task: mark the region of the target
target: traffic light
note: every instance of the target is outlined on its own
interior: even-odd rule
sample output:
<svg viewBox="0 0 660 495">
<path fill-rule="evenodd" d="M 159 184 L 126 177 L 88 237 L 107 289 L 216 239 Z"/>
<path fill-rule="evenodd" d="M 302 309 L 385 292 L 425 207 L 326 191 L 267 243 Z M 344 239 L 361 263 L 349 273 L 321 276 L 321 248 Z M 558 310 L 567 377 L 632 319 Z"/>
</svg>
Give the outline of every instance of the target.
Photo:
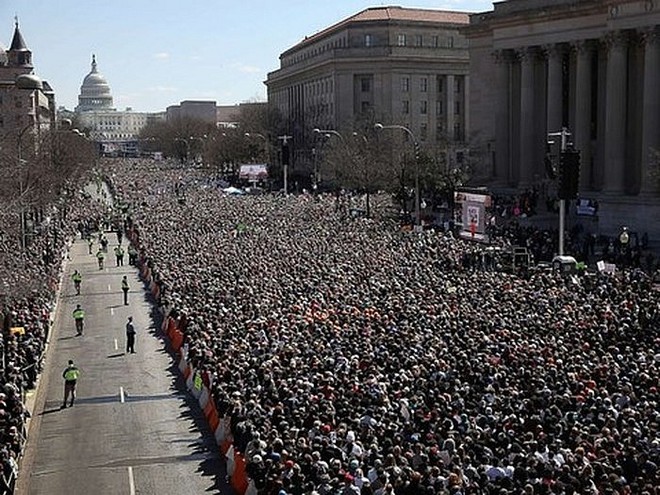
<svg viewBox="0 0 660 495">
<path fill-rule="evenodd" d="M 575 199 L 577 196 L 579 183 L 580 163 L 580 152 L 575 150 L 566 150 L 561 152 L 558 174 L 558 195 L 559 199 L 568 200 Z"/>
<path fill-rule="evenodd" d="M 282 153 L 282 165 L 288 166 L 290 164 L 289 155 L 289 146 L 287 142 L 285 141 L 282 145 L 281 151 Z"/>
</svg>

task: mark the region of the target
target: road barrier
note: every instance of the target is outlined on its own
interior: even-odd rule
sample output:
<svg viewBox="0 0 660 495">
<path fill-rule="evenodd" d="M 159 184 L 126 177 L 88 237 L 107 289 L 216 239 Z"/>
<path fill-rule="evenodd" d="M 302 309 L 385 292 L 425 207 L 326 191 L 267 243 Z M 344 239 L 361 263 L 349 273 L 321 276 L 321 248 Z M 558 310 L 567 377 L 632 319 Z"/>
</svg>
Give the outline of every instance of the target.
<svg viewBox="0 0 660 495">
<path fill-rule="evenodd" d="M 211 379 L 207 372 L 195 369 L 189 361 L 188 356 L 184 330 L 181 326 L 181 318 L 175 318 L 166 310 L 161 327 L 162 332 L 167 336 L 178 368 L 186 383 L 187 389 L 197 400 L 215 440 L 220 453 L 225 457 L 228 477 L 230 484 L 237 494 L 256 493 L 253 482 L 248 478 L 246 470 L 246 460 L 243 454 L 235 449 L 231 432 L 231 417 L 219 415 L 210 387 Z M 153 296 L 157 298 L 159 294 L 159 286 L 154 282 L 151 270 L 146 262 L 144 255 L 140 255 L 137 260 L 142 279 L 147 283 Z M 135 233 L 129 232 L 128 238 L 135 244 L 136 238 Z"/>
</svg>

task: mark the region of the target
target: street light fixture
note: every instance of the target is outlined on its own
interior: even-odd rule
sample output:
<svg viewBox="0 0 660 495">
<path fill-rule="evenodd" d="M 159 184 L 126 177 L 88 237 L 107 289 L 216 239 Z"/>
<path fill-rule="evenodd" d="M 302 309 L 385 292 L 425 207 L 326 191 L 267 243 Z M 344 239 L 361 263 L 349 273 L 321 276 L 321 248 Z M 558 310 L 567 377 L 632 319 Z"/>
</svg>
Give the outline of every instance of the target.
<svg viewBox="0 0 660 495">
<path fill-rule="evenodd" d="M 377 131 L 381 131 L 387 129 L 403 130 L 412 139 L 414 150 L 415 176 L 415 210 L 416 224 L 421 226 L 420 197 L 419 174 L 419 156 L 418 158 L 419 145 L 412 131 L 407 126 L 392 124 L 394 125 L 384 125 L 381 123 L 376 123 L 373 128 Z"/>
<path fill-rule="evenodd" d="M 260 133 L 255 133 L 247 132 L 243 135 L 248 138 L 253 138 L 255 137 L 260 139 L 264 141 L 264 145 L 266 152 L 267 160 L 269 167 L 270 165 L 270 148 L 268 139 L 262 134 Z"/>
</svg>

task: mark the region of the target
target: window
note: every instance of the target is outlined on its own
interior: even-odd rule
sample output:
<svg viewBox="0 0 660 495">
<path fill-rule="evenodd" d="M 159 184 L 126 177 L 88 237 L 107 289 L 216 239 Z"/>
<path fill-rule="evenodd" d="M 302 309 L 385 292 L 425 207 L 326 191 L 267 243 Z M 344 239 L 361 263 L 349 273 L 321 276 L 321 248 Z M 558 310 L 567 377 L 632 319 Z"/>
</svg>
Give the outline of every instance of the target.
<svg viewBox="0 0 660 495">
<path fill-rule="evenodd" d="M 426 77 L 422 77 L 420 80 L 420 91 L 424 93 L 427 92 L 428 88 L 428 80 Z"/>
<path fill-rule="evenodd" d="M 373 46 L 373 39 L 371 34 L 365 34 L 364 39 L 364 45 L 365 47 L 369 47 Z"/>
<path fill-rule="evenodd" d="M 442 93 L 444 90 L 444 76 L 437 76 L 436 80 L 437 82 L 437 91 L 438 93 Z"/>
<path fill-rule="evenodd" d="M 428 136 L 427 124 L 426 123 L 422 123 L 420 126 L 420 140 L 422 141 L 426 141 Z"/>
<path fill-rule="evenodd" d="M 366 101 L 362 101 L 361 104 L 361 112 L 364 113 L 368 112 L 369 111 L 371 107 L 370 102 Z"/>
<path fill-rule="evenodd" d="M 460 93 L 461 91 L 461 84 L 462 78 L 457 76 L 456 78 L 455 76 L 454 88 L 456 93 Z"/>
<path fill-rule="evenodd" d="M 361 77 L 361 91 L 364 92 L 370 92 L 371 90 L 370 78 L 363 77 L 362 79 Z"/>
<path fill-rule="evenodd" d="M 410 78 L 405 76 L 401 78 L 401 91 L 404 92 L 409 92 L 410 88 Z"/>
<path fill-rule="evenodd" d="M 438 48 L 439 46 L 439 36 L 435 35 L 432 38 L 432 44 L 433 48 Z"/>
<path fill-rule="evenodd" d="M 400 47 L 406 46 L 406 35 L 404 34 L 398 34 L 397 37 L 397 46 L 401 46 Z"/>
<path fill-rule="evenodd" d="M 455 113 L 456 115 L 460 115 L 461 113 L 461 109 L 460 102 L 456 101 L 458 102 L 455 102 Z"/>
<path fill-rule="evenodd" d="M 428 103 L 426 100 L 422 100 L 421 102 L 420 100 L 420 112 L 422 115 L 426 115 L 428 112 Z"/>
<path fill-rule="evenodd" d="M 436 115 L 443 115 L 443 101 L 437 101 L 436 104 Z"/>
<path fill-rule="evenodd" d="M 437 127 L 436 128 L 436 141 L 441 141 L 445 138 L 444 131 L 444 127 L 442 123 L 438 123 Z"/>
<path fill-rule="evenodd" d="M 454 140 L 459 141 L 463 141 L 463 138 L 462 127 L 460 123 L 456 123 L 454 126 Z"/>
<path fill-rule="evenodd" d="M 415 39 L 414 42 L 416 47 L 421 47 L 423 43 L 423 40 L 422 35 L 415 35 Z"/>
<path fill-rule="evenodd" d="M 409 103 L 411 103 L 407 100 L 403 100 L 402 103 L 402 114 L 409 114 L 410 109 L 409 107 Z"/>
<path fill-rule="evenodd" d="M 447 41 L 447 44 L 448 48 L 453 48 L 454 46 L 454 39 L 453 37 L 449 37 Z"/>
</svg>

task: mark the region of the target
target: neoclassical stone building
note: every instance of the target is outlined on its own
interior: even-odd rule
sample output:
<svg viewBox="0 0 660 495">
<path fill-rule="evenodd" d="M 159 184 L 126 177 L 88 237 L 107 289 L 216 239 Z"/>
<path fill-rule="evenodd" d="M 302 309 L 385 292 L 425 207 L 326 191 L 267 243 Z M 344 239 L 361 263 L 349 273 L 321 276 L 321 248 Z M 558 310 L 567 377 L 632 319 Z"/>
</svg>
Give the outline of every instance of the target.
<svg viewBox="0 0 660 495">
<path fill-rule="evenodd" d="M 95 55 L 92 55 L 91 71 L 84 77 L 78 98 L 78 105 L 75 109 L 75 113 L 84 130 L 88 132 L 90 137 L 99 144 L 101 150 L 105 152 L 136 152 L 139 132 L 150 120 L 163 117 L 155 114 L 134 111 L 130 108 L 120 111 L 113 107 L 113 99 L 110 86 L 105 78 L 99 71 Z"/>
<path fill-rule="evenodd" d="M 470 47 L 470 142 L 474 150 L 481 150 L 488 156 L 493 183 L 522 188 L 539 182 L 544 176 L 543 158 L 548 133 L 569 127 L 575 147 L 581 151 L 582 160 L 580 189 L 583 196 L 601 199 L 601 226 L 612 228 L 628 223 L 640 229 L 655 228 L 648 223 L 651 218 L 659 225 L 658 185 L 650 176 L 656 166 L 650 150 L 660 148 L 660 0 L 509 0 L 496 3 L 492 12 L 471 15 L 469 27 L 465 31 Z"/>
<path fill-rule="evenodd" d="M 468 25 L 469 15 L 461 12 L 395 7 L 368 8 L 306 38 L 280 55 L 280 68 L 269 73 L 266 81 L 269 103 L 277 107 L 289 122 L 296 152 L 311 149 L 316 138 L 312 133 L 312 128 L 347 129 L 359 118 L 372 118 L 387 124 L 405 125 L 413 132 L 422 147 L 430 148 L 440 143 L 451 143 L 458 148 L 464 144 L 469 126 L 467 94 L 469 87 L 467 41 L 459 30 Z"/>
</svg>

